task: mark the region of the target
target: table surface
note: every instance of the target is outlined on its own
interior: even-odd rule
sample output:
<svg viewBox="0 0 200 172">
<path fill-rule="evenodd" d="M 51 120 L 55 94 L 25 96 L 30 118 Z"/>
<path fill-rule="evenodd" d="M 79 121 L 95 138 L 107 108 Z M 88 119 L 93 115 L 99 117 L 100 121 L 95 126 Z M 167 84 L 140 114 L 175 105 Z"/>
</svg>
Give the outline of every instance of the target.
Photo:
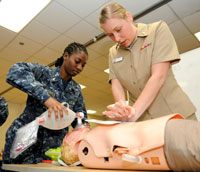
<svg viewBox="0 0 200 172">
<path fill-rule="evenodd" d="M 90 169 L 83 167 L 70 167 L 58 166 L 50 164 L 3 164 L 3 166 L 2 166 L 4 170 L 16 171 L 25 172 L 58 172 L 64 171 L 69 172 L 102 172 L 127 172 L 130 170 L 118 170 L 100 169 Z M 138 171 L 141 172 L 145 172 L 143 171 Z M 151 172 L 153 171 L 149 171 L 147 172 Z M 133 170 L 130 171 L 134 172 Z"/>
</svg>

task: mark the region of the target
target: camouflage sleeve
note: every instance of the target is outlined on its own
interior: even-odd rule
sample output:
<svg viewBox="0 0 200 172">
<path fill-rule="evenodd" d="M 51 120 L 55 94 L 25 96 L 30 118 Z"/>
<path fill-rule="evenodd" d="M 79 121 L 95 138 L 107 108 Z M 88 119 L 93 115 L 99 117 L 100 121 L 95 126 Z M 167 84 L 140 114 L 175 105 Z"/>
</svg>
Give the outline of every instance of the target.
<svg viewBox="0 0 200 172">
<path fill-rule="evenodd" d="M 0 96 L 0 126 L 5 122 L 8 116 L 8 105 L 6 101 L 3 97 Z"/>
<path fill-rule="evenodd" d="M 82 95 L 81 92 L 75 104 L 74 108 L 74 112 L 83 112 L 84 114 L 84 118 L 87 118 L 87 113 L 84 100 Z"/>
<path fill-rule="evenodd" d="M 87 119 L 87 113 L 83 97 L 81 93 L 80 94 L 77 101 L 76 101 L 75 105 L 73 109 L 74 112 L 78 113 L 79 112 L 83 112 L 84 114 L 84 118 L 82 120 L 83 123 L 88 123 L 84 120 Z M 77 118 L 71 123 L 73 124 L 71 124 L 74 129 L 77 124 Z"/>
<path fill-rule="evenodd" d="M 43 66 L 37 63 L 27 63 L 21 62 L 13 65 L 10 69 L 7 75 L 7 77 L 6 79 L 8 83 L 17 88 L 27 93 L 31 96 L 39 100 L 43 103 L 47 100 L 50 96 L 43 87 L 43 85 L 39 82 L 37 80 L 43 72 L 43 71 L 45 68 L 45 66 Z"/>
</svg>

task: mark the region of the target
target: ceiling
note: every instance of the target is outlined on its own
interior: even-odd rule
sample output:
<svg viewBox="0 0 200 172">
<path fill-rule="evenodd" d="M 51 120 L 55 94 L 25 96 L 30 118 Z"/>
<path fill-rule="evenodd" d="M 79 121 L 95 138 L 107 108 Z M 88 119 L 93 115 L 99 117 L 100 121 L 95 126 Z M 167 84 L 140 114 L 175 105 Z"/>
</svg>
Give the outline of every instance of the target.
<svg viewBox="0 0 200 172">
<path fill-rule="evenodd" d="M 102 31 L 98 26 L 98 16 L 100 8 L 110 0 L 52 0 L 50 4 L 39 14 L 19 33 L 15 33 L 0 26 L 0 95 L 6 98 L 7 102 L 20 103 L 25 103 L 27 95 L 17 89 L 13 88 L 5 82 L 6 75 L 10 67 L 15 63 L 20 61 L 29 62 L 38 62 L 44 65 L 48 65 L 55 61 L 59 57 L 60 57 L 67 44 L 75 41 L 84 44 L 96 36 L 102 33 Z M 105 37 L 88 46 L 89 58 L 87 65 L 82 73 L 73 78 L 79 83 L 86 86 L 82 91 L 85 101 L 87 109 L 95 110 L 98 112 L 94 115 L 101 115 L 106 108 L 106 106 L 113 103 L 113 99 L 108 81 L 108 74 L 103 71 L 108 68 L 108 48 L 114 44 L 108 37 Z M 136 22 L 140 22 L 149 23 L 160 20 L 163 20 L 168 23 L 177 43 L 180 53 L 185 52 L 200 47 L 200 42 L 195 38 L 194 33 L 200 31 L 200 24 L 199 20 L 200 16 L 200 0 L 172 0 L 171 2 L 136 20 Z M 134 16 L 160 1 L 158 0 L 115 0 L 124 6 Z"/>
</svg>

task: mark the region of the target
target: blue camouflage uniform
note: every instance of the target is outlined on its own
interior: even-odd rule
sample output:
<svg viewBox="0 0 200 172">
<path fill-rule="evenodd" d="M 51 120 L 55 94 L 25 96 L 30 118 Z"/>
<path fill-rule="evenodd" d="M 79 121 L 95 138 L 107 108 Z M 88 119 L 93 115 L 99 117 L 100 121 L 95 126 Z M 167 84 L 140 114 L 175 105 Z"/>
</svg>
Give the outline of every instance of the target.
<svg viewBox="0 0 200 172">
<path fill-rule="evenodd" d="M 37 63 L 25 63 L 21 62 L 16 64 L 11 67 L 7 76 L 7 82 L 25 92 L 28 93 L 27 103 L 25 108 L 22 114 L 16 119 L 14 121 L 8 130 L 6 134 L 6 143 L 4 148 L 3 159 L 3 163 L 37 163 L 42 161 L 42 159 L 49 159 L 44 154 L 48 149 L 52 148 L 56 148 L 61 146 L 64 137 L 68 131 L 68 127 L 61 130 L 50 130 L 40 126 L 38 132 L 37 142 L 14 159 L 10 159 L 10 150 L 17 130 L 21 127 L 29 123 L 42 114 L 48 108 L 43 104 L 49 97 L 53 97 L 60 102 L 66 102 L 69 104 L 69 108 L 75 112 L 84 112 L 84 120 L 87 116 L 85 105 L 81 91 L 80 85 L 75 82 L 72 78 L 68 81 L 61 79 L 59 71 L 59 67 L 53 69 L 47 66 L 43 66 Z"/>
<path fill-rule="evenodd" d="M 8 105 L 6 101 L 3 97 L 0 96 L 0 126 L 5 122 L 8 116 Z"/>
</svg>

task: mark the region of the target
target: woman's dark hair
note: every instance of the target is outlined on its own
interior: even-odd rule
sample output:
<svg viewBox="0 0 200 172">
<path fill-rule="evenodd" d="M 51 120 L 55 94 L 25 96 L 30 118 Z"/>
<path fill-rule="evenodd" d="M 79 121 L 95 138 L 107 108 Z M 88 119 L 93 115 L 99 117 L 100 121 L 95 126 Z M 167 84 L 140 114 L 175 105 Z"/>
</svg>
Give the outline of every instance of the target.
<svg viewBox="0 0 200 172">
<path fill-rule="evenodd" d="M 85 46 L 79 43 L 73 42 L 74 43 L 70 43 L 65 49 L 63 55 L 67 52 L 70 57 L 73 53 L 76 53 L 82 51 L 86 54 L 88 55 L 88 54 L 87 50 Z M 63 56 L 62 56 L 56 60 L 55 64 L 56 68 L 57 66 L 61 66 L 63 62 Z"/>
</svg>

